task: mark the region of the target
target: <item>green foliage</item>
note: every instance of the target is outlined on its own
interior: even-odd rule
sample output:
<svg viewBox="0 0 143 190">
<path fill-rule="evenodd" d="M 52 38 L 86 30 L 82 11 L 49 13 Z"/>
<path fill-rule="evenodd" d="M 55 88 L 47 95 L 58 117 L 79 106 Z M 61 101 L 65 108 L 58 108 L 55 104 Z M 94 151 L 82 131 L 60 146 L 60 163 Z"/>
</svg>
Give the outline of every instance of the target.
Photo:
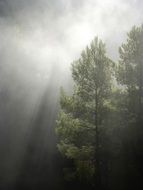
<svg viewBox="0 0 143 190">
<path fill-rule="evenodd" d="M 75 83 L 73 95 L 69 96 L 68 97 L 62 89 L 61 94 L 60 102 L 61 108 L 57 122 L 57 126 L 56 131 L 59 137 L 60 143 L 59 141 L 58 147 L 59 151 L 66 157 L 75 161 L 75 167 L 76 175 L 80 178 L 91 179 L 91 176 L 93 176 L 96 170 L 95 157 L 98 147 L 96 139 L 97 137 L 97 127 L 101 126 L 109 109 L 115 109 L 111 106 L 109 98 L 111 93 L 111 83 L 113 71 L 112 69 L 113 63 L 106 55 L 105 46 L 102 41 L 95 38 L 92 42 L 90 46 L 85 49 L 82 53 L 80 59 L 72 63 L 72 76 Z"/>
<path fill-rule="evenodd" d="M 122 86 L 123 84 L 127 90 L 128 104 L 129 113 L 135 116 L 136 117 L 140 115 L 141 116 L 143 100 L 143 26 L 139 27 L 134 26 L 130 32 L 128 34 L 127 42 L 124 44 L 119 48 L 120 58 L 118 72 L 118 80 Z"/>
<path fill-rule="evenodd" d="M 119 64 L 116 65 L 106 56 L 105 45 L 102 41 L 95 38 L 89 46 L 82 53 L 80 58 L 72 63 L 72 76 L 75 84 L 72 95 L 68 96 L 62 89 L 60 101 L 61 108 L 57 122 L 56 131 L 59 137 L 58 149 L 63 155 L 74 163 L 74 168 L 65 169 L 67 179 L 74 180 L 77 178 L 81 181 L 96 185 L 99 181 L 100 175 L 102 175 L 102 180 L 106 181 L 108 177 L 112 179 L 109 180 L 112 189 L 123 189 L 124 185 L 122 181 L 126 181 L 127 186 L 129 186 L 130 180 L 134 178 L 136 182 L 138 182 L 138 178 L 143 172 L 143 167 L 140 167 L 143 159 L 143 139 L 142 141 L 143 131 L 142 127 L 143 121 L 143 47 L 143 26 L 139 27 L 133 27 L 129 33 L 126 43 L 119 48 L 120 57 Z M 121 187 L 116 187 L 120 182 L 122 183 Z M 97 189 L 103 189 L 98 184 Z"/>
<path fill-rule="evenodd" d="M 143 26 L 139 27 L 135 27 L 135 25 L 130 32 L 128 34 L 128 38 L 126 44 L 122 44 L 122 45 L 119 49 L 120 57 L 119 72 L 119 76 L 120 82 L 123 82 L 121 83 L 131 87 L 137 88 L 138 85 L 139 87 L 140 81 L 140 72 L 142 72 L 143 67 L 142 69 L 143 51 Z"/>
<path fill-rule="evenodd" d="M 76 170 L 76 174 L 78 178 L 82 181 L 82 180 L 86 180 L 87 182 L 92 181 L 95 171 L 95 168 L 93 162 L 92 162 L 89 160 L 79 160 L 77 161 L 76 162 L 76 168 L 77 168 Z"/>
<path fill-rule="evenodd" d="M 142 161 L 143 157 L 142 153 L 143 151 L 143 139 L 142 141 L 143 130 L 142 125 L 143 127 L 143 25 L 139 27 L 134 26 L 130 32 L 128 33 L 128 37 L 126 43 L 122 44 L 123 45 L 119 48 L 120 58 L 119 65 L 117 74 L 117 78 L 120 85 L 124 86 L 124 96 L 122 96 L 123 102 L 123 109 L 124 117 L 122 117 L 122 122 L 125 118 L 124 125 L 124 133 L 122 137 L 123 147 L 122 153 L 124 156 L 125 164 L 124 169 L 125 167 L 125 172 L 129 179 L 129 181 L 133 179 L 132 183 L 141 184 L 143 180 L 138 177 L 143 175 Z M 136 184 L 134 188 L 137 188 Z"/>
</svg>

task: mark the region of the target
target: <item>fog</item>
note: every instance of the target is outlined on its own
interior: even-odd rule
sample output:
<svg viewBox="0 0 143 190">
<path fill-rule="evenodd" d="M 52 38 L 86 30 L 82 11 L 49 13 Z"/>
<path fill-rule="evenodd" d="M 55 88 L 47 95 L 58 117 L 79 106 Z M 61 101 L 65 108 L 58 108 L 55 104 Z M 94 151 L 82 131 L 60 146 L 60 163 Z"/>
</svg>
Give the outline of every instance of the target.
<svg viewBox="0 0 143 190">
<path fill-rule="evenodd" d="M 0 0 L 0 182 L 1 189 L 12 187 L 20 176 L 24 161 L 27 147 L 31 143 L 39 144 L 40 148 L 36 148 L 38 153 L 33 153 L 33 155 L 39 155 L 43 156 L 44 152 L 48 150 L 49 155 L 54 155 L 56 147 L 55 143 L 56 137 L 54 131 L 55 119 L 57 112 L 60 87 L 63 86 L 67 89 L 71 87 L 70 66 L 71 62 L 79 57 L 82 50 L 95 36 L 99 36 L 106 43 L 107 51 L 110 57 L 116 61 L 118 58 L 118 48 L 125 39 L 127 33 L 133 25 L 140 25 L 143 18 L 142 14 L 143 8 L 143 3 L 138 0 L 120 0 L 116 1 L 112 0 L 68 0 Z"/>
</svg>

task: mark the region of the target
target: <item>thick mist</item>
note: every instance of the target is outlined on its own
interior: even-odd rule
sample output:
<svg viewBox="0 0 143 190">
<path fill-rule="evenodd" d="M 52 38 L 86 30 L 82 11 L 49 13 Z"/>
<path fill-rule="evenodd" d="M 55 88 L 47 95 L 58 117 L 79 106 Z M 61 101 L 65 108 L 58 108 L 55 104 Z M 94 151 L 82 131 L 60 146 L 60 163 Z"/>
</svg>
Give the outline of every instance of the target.
<svg viewBox="0 0 143 190">
<path fill-rule="evenodd" d="M 114 60 L 118 60 L 118 47 L 125 38 L 126 33 L 134 24 L 139 25 L 142 21 L 142 3 L 138 0 L 117 1 L 111 0 L 104 1 L 96 0 L 68 0 L 0 0 L 0 189 L 11 188 L 16 184 L 21 175 L 26 175 L 25 171 L 28 167 L 28 163 L 36 159 L 42 169 L 42 163 L 50 165 L 56 153 L 56 136 L 54 132 L 55 123 L 59 102 L 58 103 L 60 87 L 64 86 L 68 91 L 71 86 L 71 82 L 70 65 L 72 61 L 78 58 L 83 48 L 97 35 L 107 44 L 107 49 L 108 53 Z M 50 172 L 55 172 L 52 167 L 48 172 L 47 176 L 54 176 Z M 42 161 L 44 160 L 50 160 L 50 162 Z M 28 183 L 28 178 L 24 184 Z M 38 177 L 40 169 L 37 173 Z M 31 153 L 33 157 L 31 160 Z"/>
</svg>

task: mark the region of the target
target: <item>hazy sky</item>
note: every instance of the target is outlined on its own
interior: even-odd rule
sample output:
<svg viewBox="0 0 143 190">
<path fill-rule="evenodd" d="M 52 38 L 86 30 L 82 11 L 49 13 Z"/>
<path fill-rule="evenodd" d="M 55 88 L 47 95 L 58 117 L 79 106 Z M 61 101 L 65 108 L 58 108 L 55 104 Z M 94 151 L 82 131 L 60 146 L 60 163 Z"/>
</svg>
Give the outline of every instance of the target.
<svg viewBox="0 0 143 190">
<path fill-rule="evenodd" d="M 31 126 L 31 119 L 36 118 L 39 110 L 42 98 L 46 96 L 45 104 L 49 105 L 45 109 L 47 121 L 46 128 L 48 124 L 52 127 L 50 120 L 55 115 L 54 110 L 56 106 L 53 102 L 56 102 L 60 85 L 68 86 L 70 71 L 70 63 L 79 57 L 81 52 L 90 42 L 95 36 L 99 36 L 106 43 L 109 56 L 116 60 L 118 59 L 118 48 L 126 38 L 126 33 L 130 30 L 133 25 L 138 25 L 142 24 L 143 16 L 143 1 L 139 0 L 0 0 L 0 140 L 1 138 L 0 149 L 2 152 L 0 158 L 0 175 L 4 178 L 6 185 L 8 180 L 12 181 L 12 176 L 16 176 L 16 172 L 18 165 L 16 161 L 23 157 L 24 148 L 23 144 L 26 144 L 25 135 Z M 47 133 L 45 133 L 45 138 L 47 137 Z M 37 106 L 35 110 L 35 105 Z"/>
<path fill-rule="evenodd" d="M 142 23 L 143 15 L 143 2 L 140 0 L 0 0 L 0 64 L 6 66 L 2 66 L 4 70 L 7 70 L 16 74 L 22 78 L 23 76 L 27 80 L 47 80 L 53 73 L 57 74 L 60 69 L 64 78 L 64 73 L 71 62 L 79 57 L 81 50 L 97 35 L 106 42 L 109 55 L 116 60 L 118 56 L 118 47 L 126 38 L 126 33 L 130 30 L 133 25 L 139 25 Z M 56 73 L 52 71 L 56 69 Z"/>
</svg>

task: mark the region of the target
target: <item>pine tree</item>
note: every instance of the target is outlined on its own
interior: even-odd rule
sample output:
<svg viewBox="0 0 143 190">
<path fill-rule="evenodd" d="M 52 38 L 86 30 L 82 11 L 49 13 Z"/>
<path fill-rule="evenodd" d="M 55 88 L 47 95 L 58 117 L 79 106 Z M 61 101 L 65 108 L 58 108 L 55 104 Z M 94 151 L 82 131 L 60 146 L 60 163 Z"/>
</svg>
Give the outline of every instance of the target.
<svg viewBox="0 0 143 190">
<path fill-rule="evenodd" d="M 140 121 L 142 118 L 143 95 L 143 26 L 139 27 L 134 26 L 130 32 L 128 34 L 127 42 L 120 47 L 119 50 L 120 55 L 119 68 L 119 78 L 120 84 L 124 85 L 124 86 L 127 91 L 129 102 L 128 108 L 130 113 L 132 112 L 132 116 L 133 114 L 135 118 L 137 116 Z"/>
<path fill-rule="evenodd" d="M 111 68 L 112 62 L 106 55 L 105 45 L 102 41 L 97 38 L 95 38 L 90 45 L 90 47 L 86 47 L 86 49 L 81 53 L 81 57 L 76 61 L 72 65 L 72 76 L 75 83 L 74 90 L 73 94 L 70 96 L 66 95 L 62 89 L 60 104 L 61 109 L 57 123 L 57 127 L 56 130 L 59 136 L 60 141 L 58 145 L 59 150 L 68 158 L 73 159 L 76 167 L 76 176 L 83 180 L 83 179 L 88 181 L 92 179 L 96 179 L 96 184 L 98 188 L 101 184 L 100 167 L 100 129 L 102 125 L 106 125 L 105 120 L 106 114 L 108 110 L 109 98 L 111 90 L 112 69 Z"/>
<path fill-rule="evenodd" d="M 126 118 L 125 125 L 124 136 L 123 140 L 124 146 L 124 153 L 123 151 L 125 162 L 127 180 L 128 188 L 140 188 L 142 184 L 143 166 L 142 167 L 143 151 L 143 142 L 142 138 L 143 134 L 143 127 L 142 129 L 143 121 L 143 26 L 139 27 L 134 26 L 130 32 L 128 33 L 128 37 L 126 43 L 122 44 L 123 45 L 119 48 L 120 58 L 118 72 L 118 79 L 119 83 L 123 86 L 125 97 L 124 101 L 125 101 L 125 110 L 124 114 Z"/>
</svg>

